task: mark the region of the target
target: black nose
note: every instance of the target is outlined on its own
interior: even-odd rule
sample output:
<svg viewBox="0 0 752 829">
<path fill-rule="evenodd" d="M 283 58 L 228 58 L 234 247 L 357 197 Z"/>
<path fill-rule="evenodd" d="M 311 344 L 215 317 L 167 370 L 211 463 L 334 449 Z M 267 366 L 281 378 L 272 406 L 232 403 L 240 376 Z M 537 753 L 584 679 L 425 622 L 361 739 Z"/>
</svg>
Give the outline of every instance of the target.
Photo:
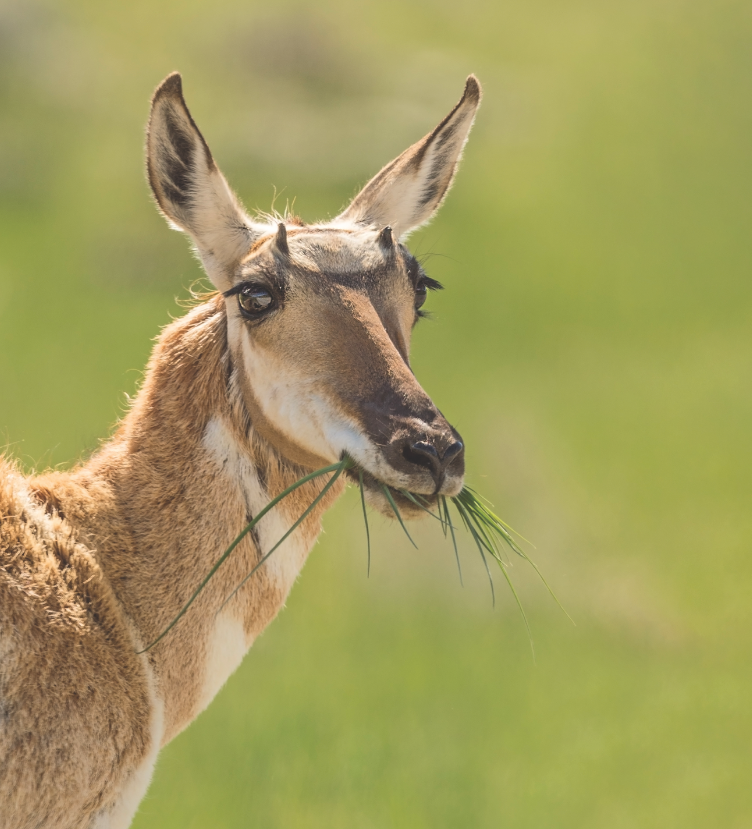
<svg viewBox="0 0 752 829">
<path fill-rule="evenodd" d="M 409 462 L 423 467 L 429 470 L 436 485 L 440 487 L 448 467 L 464 453 L 464 445 L 460 440 L 452 440 L 441 452 L 441 446 L 424 440 L 407 443 L 403 449 L 403 457 Z"/>
</svg>

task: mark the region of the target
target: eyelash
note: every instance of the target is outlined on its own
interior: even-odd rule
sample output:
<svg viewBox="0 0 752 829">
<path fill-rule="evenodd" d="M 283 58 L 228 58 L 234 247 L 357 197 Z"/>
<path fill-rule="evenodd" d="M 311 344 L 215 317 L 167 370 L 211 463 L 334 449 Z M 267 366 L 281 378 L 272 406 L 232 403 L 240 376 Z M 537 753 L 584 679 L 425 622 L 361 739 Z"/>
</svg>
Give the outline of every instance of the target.
<svg viewBox="0 0 752 829">
<path fill-rule="evenodd" d="M 444 286 L 436 280 L 424 275 L 418 280 L 425 285 L 428 290 L 433 291 L 443 290 Z"/>
<path fill-rule="evenodd" d="M 241 293 L 248 288 L 263 287 L 266 289 L 266 286 L 262 286 L 257 282 L 247 281 L 249 282 L 243 282 L 236 285 L 222 294 L 226 299 Z"/>
<path fill-rule="evenodd" d="M 443 290 L 443 285 L 436 280 L 424 275 L 420 277 L 417 284 L 422 285 L 429 291 L 434 291 Z M 425 310 L 421 307 L 416 309 L 416 315 L 417 319 L 430 319 L 432 316 L 430 311 Z"/>
</svg>

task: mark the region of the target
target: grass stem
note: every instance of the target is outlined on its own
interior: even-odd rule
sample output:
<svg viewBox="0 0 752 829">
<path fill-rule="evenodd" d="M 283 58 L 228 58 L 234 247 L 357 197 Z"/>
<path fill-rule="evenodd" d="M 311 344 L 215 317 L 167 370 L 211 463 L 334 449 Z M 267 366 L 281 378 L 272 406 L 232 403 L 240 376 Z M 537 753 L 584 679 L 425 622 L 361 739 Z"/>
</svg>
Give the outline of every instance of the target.
<svg viewBox="0 0 752 829">
<path fill-rule="evenodd" d="M 148 645 L 136 654 L 142 654 L 147 652 L 162 640 L 175 626 L 185 614 L 218 570 L 248 533 L 254 528 L 265 515 L 287 496 L 304 484 L 327 473 L 334 472 L 338 473 L 349 467 L 354 463 L 346 456 L 342 461 L 312 472 L 290 485 L 264 507 L 255 518 L 253 518 L 237 536 L 213 566 L 182 608 L 165 629 Z"/>
<path fill-rule="evenodd" d="M 418 549 L 416 544 L 410 535 L 405 525 L 396 503 L 395 502 L 387 486 L 382 484 L 381 488 L 390 506 L 398 520 L 403 530 L 413 546 Z"/>
<path fill-rule="evenodd" d="M 217 613 L 221 612 L 224 608 L 243 586 L 265 562 L 297 528 L 312 511 L 315 507 L 323 498 L 327 492 L 333 485 L 345 468 L 341 464 L 319 494 L 306 509 L 290 528 L 259 561 L 230 594 L 221 605 Z"/>
<path fill-rule="evenodd" d="M 362 470 L 359 470 L 359 483 L 361 500 L 367 541 L 367 576 L 370 577 L 371 561 L 371 547 L 369 526 L 365 499 L 363 475 Z"/>
<path fill-rule="evenodd" d="M 448 505 L 445 496 L 441 496 L 441 503 L 443 507 L 446 525 L 448 525 L 451 535 L 458 571 L 461 586 L 464 586 L 460 561 L 454 528 L 449 511 Z M 446 536 L 446 529 L 445 531 L 445 538 Z"/>
</svg>

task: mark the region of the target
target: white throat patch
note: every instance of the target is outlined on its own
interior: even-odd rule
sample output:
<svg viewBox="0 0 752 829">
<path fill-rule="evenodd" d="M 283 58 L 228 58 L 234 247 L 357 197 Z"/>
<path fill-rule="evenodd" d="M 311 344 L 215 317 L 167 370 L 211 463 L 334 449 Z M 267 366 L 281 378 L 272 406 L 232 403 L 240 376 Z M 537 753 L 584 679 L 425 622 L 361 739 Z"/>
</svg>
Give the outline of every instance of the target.
<svg viewBox="0 0 752 829">
<path fill-rule="evenodd" d="M 257 472 L 249 457 L 233 436 L 229 429 L 220 418 L 212 418 L 206 426 L 203 442 L 207 451 L 238 489 L 238 494 L 245 504 L 248 514 L 256 516 L 268 503 L 270 498 L 260 483 Z M 275 582 L 278 589 L 286 596 L 302 568 L 310 548 L 297 533 L 293 533 L 272 555 L 264 565 L 268 574 Z M 256 536 L 260 543 L 262 554 L 266 554 L 288 530 L 297 517 L 289 518 L 284 505 L 280 504 L 262 519 L 256 528 Z"/>
</svg>

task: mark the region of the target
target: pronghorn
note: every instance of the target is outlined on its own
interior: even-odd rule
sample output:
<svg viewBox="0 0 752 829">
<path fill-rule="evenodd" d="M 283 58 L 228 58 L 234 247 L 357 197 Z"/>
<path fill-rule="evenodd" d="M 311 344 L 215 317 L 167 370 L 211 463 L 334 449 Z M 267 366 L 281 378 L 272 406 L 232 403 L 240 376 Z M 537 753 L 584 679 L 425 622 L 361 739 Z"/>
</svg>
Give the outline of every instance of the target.
<svg viewBox="0 0 752 829">
<path fill-rule="evenodd" d="M 480 83 L 470 75 L 461 100 L 432 132 L 385 166 L 333 221 L 309 225 L 294 217 L 250 219 L 227 184 L 184 101 L 180 74 L 171 74 L 153 95 L 146 144 L 148 179 L 159 209 L 172 227 L 187 233 L 216 291 L 184 317 L 167 326 L 155 346 L 140 390 L 114 436 L 91 459 L 71 470 L 25 478 L 11 462 L 0 458 L 0 829 L 127 828 L 147 788 L 159 750 L 205 708 L 283 604 L 320 531 L 322 515 L 344 488 L 341 478 L 314 511 L 220 613 L 224 598 L 322 490 L 322 478 L 309 482 L 270 512 L 235 551 L 172 633 L 144 655 L 138 653 L 164 629 L 239 530 L 276 495 L 307 472 L 349 455 L 358 463 L 372 506 L 391 515 L 380 485 L 388 485 L 405 515 L 417 511 L 397 490 L 422 494 L 429 501 L 461 491 L 464 472 L 463 443 L 413 376 L 408 359 L 411 334 L 428 290 L 437 287 L 400 240 L 434 215 L 449 188 L 480 101 Z"/>
</svg>

